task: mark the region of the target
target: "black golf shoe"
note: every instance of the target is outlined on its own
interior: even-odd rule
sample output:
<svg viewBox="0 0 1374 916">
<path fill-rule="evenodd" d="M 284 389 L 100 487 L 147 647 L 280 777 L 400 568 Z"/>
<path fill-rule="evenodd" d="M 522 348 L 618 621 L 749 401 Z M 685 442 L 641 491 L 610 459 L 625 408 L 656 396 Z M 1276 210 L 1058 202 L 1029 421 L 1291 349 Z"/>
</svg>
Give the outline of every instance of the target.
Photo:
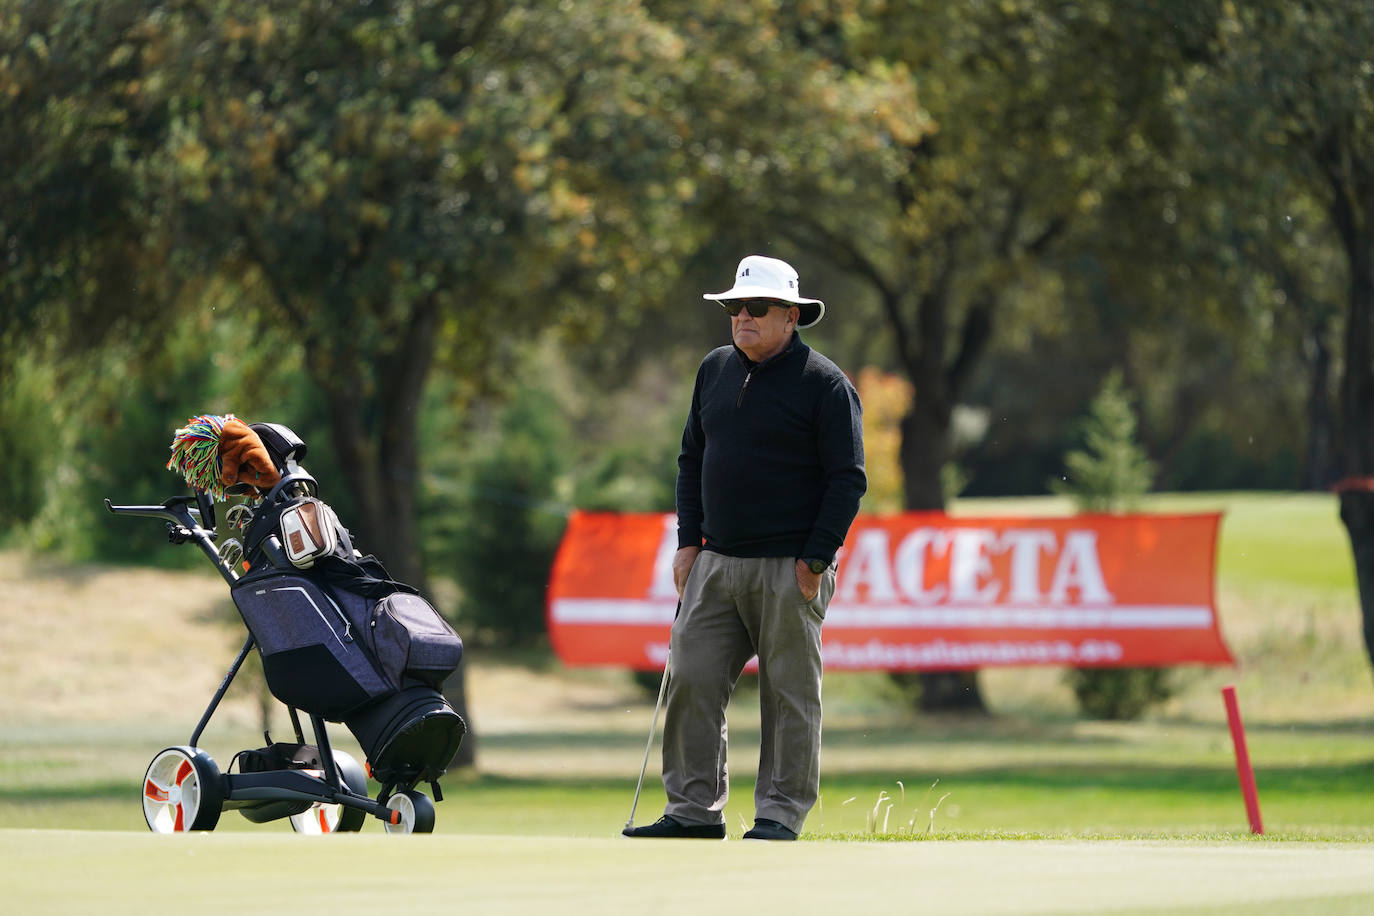
<svg viewBox="0 0 1374 916">
<path fill-rule="evenodd" d="M 726 832 L 723 824 L 689 824 L 666 814 L 653 824 L 640 827 L 625 827 L 622 832 L 623 836 L 635 838 L 675 838 L 698 839 L 725 839 Z"/>
<path fill-rule="evenodd" d="M 797 833 L 778 822 L 768 819 L 758 818 L 755 822 L 754 827 L 743 835 L 743 839 L 750 840 L 770 840 L 793 841 L 797 840 Z"/>
</svg>

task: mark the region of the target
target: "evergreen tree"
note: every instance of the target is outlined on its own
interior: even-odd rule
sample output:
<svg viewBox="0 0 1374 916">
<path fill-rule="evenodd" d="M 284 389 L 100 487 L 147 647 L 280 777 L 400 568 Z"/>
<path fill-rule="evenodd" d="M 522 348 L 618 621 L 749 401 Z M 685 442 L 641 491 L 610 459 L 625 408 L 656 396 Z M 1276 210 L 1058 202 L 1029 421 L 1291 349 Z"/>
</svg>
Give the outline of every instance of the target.
<svg viewBox="0 0 1374 916">
<path fill-rule="evenodd" d="M 1066 477 L 1049 482 L 1052 491 L 1071 497 L 1081 512 L 1117 512 L 1133 509 L 1138 499 L 1151 489 L 1154 467 L 1137 440 L 1137 422 L 1131 399 L 1125 390 L 1120 370 L 1113 370 L 1092 402 L 1083 425 L 1084 448 L 1071 451 L 1065 456 Z"/>
<path fill-rule="evenodd" d="M 1150 490 L 1155 468 L 1136 439 L 1137 423 L 1132 401 L 1125 389 L 1120 370 L 1112 370 L 1092 403 L 1083 426 L 1084 448 L 1071 451 L 1065 456 L 1066 477 L 1050 482 L 1054 491 L 1071 497 L 1081 512 L 1117 512 L 1132 508 L 1139 497 Z M 1073 668 L 1065 675 L 1083 713 L 1096 719 L 1138 719 L 1149 707 L 1174 695 L 1166 668 Z"/>
</svg>

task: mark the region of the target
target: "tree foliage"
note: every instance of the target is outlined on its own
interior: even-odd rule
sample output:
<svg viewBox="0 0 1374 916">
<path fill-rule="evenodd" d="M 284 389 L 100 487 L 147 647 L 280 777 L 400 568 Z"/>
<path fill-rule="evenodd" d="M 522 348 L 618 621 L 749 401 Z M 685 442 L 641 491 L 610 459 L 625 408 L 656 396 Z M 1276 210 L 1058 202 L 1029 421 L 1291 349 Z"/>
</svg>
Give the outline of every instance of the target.
<svg viewBox="0 0 1374 916">
<path fill-rule="evenodd" d="M 1214 136 L 1255 150 L 1270 186 L 1290 190 L 1301 229 L 1319 212 L 1336 243 L 1344 266 L 1343 339 L 1334 438 L 1342 518 L 1352 544 L 1363 612 L 1366 647 L 1374 659 L 1374 462 L 1374 71 L 1366 52 L 1374 36 L 1374 9 L 1363 3 L 1283 3 L 1276 1 L 1242 5 L 1220 4 L 1219 54 L 1196 94 L 1197 102 L 1216 114 Z M 1318 272 L 1331 264 L 1329 258 L 1286 259 L 1276 265 L 1280 289 L 1317 290 L 1326 287 Z M 1329 312 L 1300 295 L 1298 304 L 1308 312 L 1319 360 L 1331 360 L 1320 352 Z M 1269 239 L 1289 228 L 1286 219 L 1269 232 Z M 1290 255 L 1296 246 L 1279 242 L 1274 247 Z"/>
<path fill-rule="evenodd" d="M 1052 491 L 1072 496 L 1080 512 L 1118 512 L 1132 508 L 1139 497 L 1150 491 L 1154 469 L 1137 440 L 1136 417 L 1118 370 L 1108 375 L 1083 424 L 1083 448 L 1070 451 L 1064 456 L 1065 477 L 1050 482 Z"/>
<path fill-rule="evenodd" d="M 147 10 L 136 2 L 85 4 L 68 0 L 0 3 L 0 174 L 0 302 L 0 379 L 11 371 L 13 355 L 62 343 L 58 351 L 43 354 L 45 359 L 92 350 L 108 340 L 141 336 L 148 344 L 156 343 L 159 298 L 144 287 L 159 275 L 162 254 L 147 240 L 138 215 L 139 193 L 127 168 L 142 139 L 157 131 L 157 112 L 149 113 L 152 123 L 129 105 L 138 93 L 137 65 L 124 43 Z"/>
<path fill-rule="evenodd" d="M 140 175 L 155 192 L 157 221 L 187 240 L 182 253 L 202 269 L 241 276 L 260 308 L 242 315 L 292 330 L 304 353 L 306 372 L 327 403 L 333 440 L 367 528 L 376 531 L 403 576 L 423 578 L 414 537 L 418 404 L 436 359 L 478 377 L 505 364 L 512 340 L 552 318 L 581 333 L 603 320 L 604 310 L 585 308 L 591 290 L 611 291 L 632 303 L 636 282 L 652 283 L 673 261 L 651 260 L 638 239 L 679 202 L 662 160 L 644 154 L 662 147 L 663 123 L 649 116 L 656 67 L 669 65 L 679 49 L 626 3 L 579 6 L 415 3 L 338 5 L 322 3 L 187 3 L 150 19 L 148 106 L 168 110 L 168 127 Z M 572 301 L 581 306 L 552 316 L 548 304 Z M 669 252 L 676 237 L 664 234 L 652 247 Z"/>
<path fill-rule="evenodd" d="M 1066 476 L 1052 483 L 1052 490 L 1071 496 L 1079 512 L 1119 512 L 1131 509 L 1136 500 L 1151 489 L 1153 469 L 1137 440 L 1135 412 L 1118 370 L 1108 374 L 1083 423 L 1083 448 L 1070 451 L 1064 458 Z M 1168 668 L 1115 667 L 1069 669 L 1064 675 L 1084 714 L 1098 719 L 1135 720 L 1151 707 L 1170 698 L 1174 693 Z"/>
<path fill-rule="evenodd" d="M 55 460 L 98 480 L 96 452 L 156 436 L 157 416 L 197 398 L 311 428 L 312 453 L 332 458 L 354 517 L 399 577 L 422 581 L 435 557 L 418 536 L 426 476 L 460 472 L 422 438 L 421 419 L 448 411 L 460 431 L 482 428 L 480 405 L 510 396 L 524 343 L 548 335 L 588 389 L 619 389 L 606 416 L 565 397 L 559 407 L 579 428 L 557 468 L 563 501 L 657 508 L 671 491 L 655 471 L 684 407 L 665 375 L 695 362 L 676 304 L 749 250 L 802 259 L 806 281 L 833 305 L 817 337 L 910 385 L 896 429 L 901 508 L 943 508 L 951 478 L 1003 493 L 1042 487 L 1098 377 L 1116 365 L 1139 400 L 1140 436 L 1163 484 L 1261 484 L 1374 478 L 1374 112 L 1367 54 L 1374 28 L 1368 4 L 1154 0 L 687 2 L 676 0 L 297 2 L 0 0 L 0 433 L 46 424 L 62 447 L 4 445 L 4 523 L 54 517 L 52 488 L 33 467 Z M 1374 605 L 1374 496 L 1350 484 L 1341 499 L 1369 608 Z"/>
<path fill-rule="evenodd" d="M 567 521 L 567 509 L 557 498 L 558 483 L 567 469 L 561 466 L 568 435 L 555 402 L 538 386 L 523 387 L 501 411 L 483 437 L 470 447 L 466 472 L 459 479 L 459 494 L 452 504 L 453 537 L 448 555 L 451 572 L 464 587 L 463 619 L 475 640 L 488 644 L 526 646 L 537 643 L 544 632 L 545 602 L 548 572 Z"/>
</svg>

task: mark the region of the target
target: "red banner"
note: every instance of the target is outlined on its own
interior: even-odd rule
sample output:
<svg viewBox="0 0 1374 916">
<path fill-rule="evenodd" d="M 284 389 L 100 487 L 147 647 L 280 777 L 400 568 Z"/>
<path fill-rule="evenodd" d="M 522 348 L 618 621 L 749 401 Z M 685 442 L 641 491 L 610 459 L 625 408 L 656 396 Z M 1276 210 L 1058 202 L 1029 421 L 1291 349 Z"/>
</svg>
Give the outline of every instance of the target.
<svg viewBox="0 0 1374 916">
<path fill-rule="evenodd" d="M 1234 663 L 1220 633 L 1214 595 L 1214 569 L 1219 515 L 1098 515 L 1057 518 L 957 518 L 938 513 L 909 513 L 858 517 L 838 558 L 837 589 L 822 630 L 824 662 L 828 670 L 951 670 L 1013 665 L 1096 667 Z M 552 568 L 547 607 L 549 635 L 558 657 L 568 665 L 611 665 L 653 670 L 663 668 L 677 598 L 670 567 L 676 547 L 676 517 L 671 514 L 576 513 L 572 516 Z"/>
</svg>

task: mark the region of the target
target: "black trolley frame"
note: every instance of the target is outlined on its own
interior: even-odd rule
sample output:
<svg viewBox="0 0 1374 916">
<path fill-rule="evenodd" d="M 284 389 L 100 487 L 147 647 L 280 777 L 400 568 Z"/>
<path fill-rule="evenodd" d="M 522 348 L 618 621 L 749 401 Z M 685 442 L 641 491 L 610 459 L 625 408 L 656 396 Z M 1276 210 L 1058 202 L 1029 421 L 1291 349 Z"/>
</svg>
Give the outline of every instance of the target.
<svg viewBox="0 0 1374 916">
<path fill-rule="evenodd" d="M 386 804 L 389 788 L 385 788 L 377 799 L 355 792 L 342 782 L 324 719 L 316 714 L 309 715 L 322 776 L 296 768 L 243 772 L 222 772 L 219 777 L 224 809 L 266 808 L 274 805 L 280 812 L 252 820 L 265 820 L 298 812 L 300 804 L 335 804 L 362 811 L 392 826 L 401 822 L 397 811 Z M 170 498 L 160 505 L 117 506 L 105 499 L 106 508 L 115 515 L 155 518 L 167 522 L 169 540 L 175 544 L 195 543 L 231 587 L 240 576 L 216 546 L 217 536 L 213 503 L 207 493 L 198 491 L 194 494 Z M 251 631 L 210 701 L 190 737 L 189 746 L 195 748 L 226 693 L 255 644 Z M 307 746 L 298 710 L 287 705 L 298 746 Z"/>
</svg>

